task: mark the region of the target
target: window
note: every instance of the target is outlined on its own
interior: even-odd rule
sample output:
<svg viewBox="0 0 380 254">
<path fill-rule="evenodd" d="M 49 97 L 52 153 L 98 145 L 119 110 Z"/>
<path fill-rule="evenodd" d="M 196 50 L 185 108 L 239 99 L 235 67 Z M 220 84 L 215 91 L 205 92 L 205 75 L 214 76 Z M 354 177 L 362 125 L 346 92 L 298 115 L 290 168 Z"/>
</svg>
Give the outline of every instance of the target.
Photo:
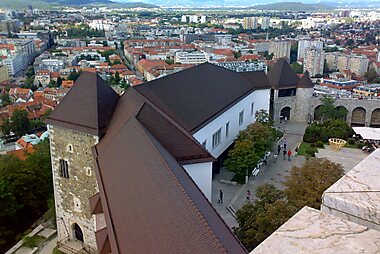
<svg viewBox="0 0 380 254">
<path fill-rule="evenodd" d="M 87 177 L 88 176 L 92 176 L 92 171 L 90 167 L 86 167 L 85 169 Z"/>
<path fill-rule="evenodd" d="M 69 178 L 68 163 L 66 160 L 60 159 L 60 176 L 65 178 Z"/>
<path fill-rule="evenodd" d="M 68 144 L 66 148 L 67 150 L 67 152 L 73 153 L 73 146 L 70 144 Z"/>
<path fill-rule="evenodd" d="M 225 128 L 225 134 L 227 138 L 229 135 L 229 126 L 230 122 L 227 122 Z"/>
<path fill-rule="evenodd" d="M 255 115 L 254 114 L 254 102 L 252 102 L 251 105 L 251 116 Z"/>
<path fill-rule="evenodd" d="M 204 141 L 203 141 L 202 145 L 205 149 L 206 148 L 207 140 L 206 140 Z"/>
<path fill-rule="evenodd" d="M 212 148 L 214 148 L 220 144 L 221 140 L 221 129 L 218 130 L 218 131 L 213 134 L 212 139 Z"/>
<path fill-rule="evenodd" d="M 243 124 L 244 118 L 244 110 L 240 112 L 239 115 L 239 126 L 241 126 Z"/>
</svg>

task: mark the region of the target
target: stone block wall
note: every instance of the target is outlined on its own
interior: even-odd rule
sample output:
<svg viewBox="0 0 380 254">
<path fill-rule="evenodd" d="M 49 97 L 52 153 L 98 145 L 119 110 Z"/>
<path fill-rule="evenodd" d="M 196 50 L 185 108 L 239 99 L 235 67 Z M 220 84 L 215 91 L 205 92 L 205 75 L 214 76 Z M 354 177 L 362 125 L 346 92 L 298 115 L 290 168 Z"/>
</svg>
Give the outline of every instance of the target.
<svg viewBox="0 0 380 254">
<path fill-rule="evenodd" d="M 311 100 L 314 90 L 313 88 L 297 88 L 296 101 L 296 105 L 293 116 L 294 116 L 292 120 L 294 121 L 301 122 L 307 122 L 309 114 L 311 114 Z"/>
<path fill-rule="evenodd" d="M 83 246 L 89 253 L 96 253 L 95 224 L 95 220 L 90 209 L 89 198 L 98 192 L 98 187 L 94 167 L 92 151 L 92 147 L 98 143 L 98 137 L 91 135 L 55 126 L 49 125 L 52 165 L 57 222 L 58 240 L 62 242 L 69 240 L 75 240 L 73 226 L 76 222 L 80 227 L 83 233 L 84 242 Z M 62 177 L 60 173 L 60 159 L 66 160 L 68 163 L 69 178 Z"/>
</svg>

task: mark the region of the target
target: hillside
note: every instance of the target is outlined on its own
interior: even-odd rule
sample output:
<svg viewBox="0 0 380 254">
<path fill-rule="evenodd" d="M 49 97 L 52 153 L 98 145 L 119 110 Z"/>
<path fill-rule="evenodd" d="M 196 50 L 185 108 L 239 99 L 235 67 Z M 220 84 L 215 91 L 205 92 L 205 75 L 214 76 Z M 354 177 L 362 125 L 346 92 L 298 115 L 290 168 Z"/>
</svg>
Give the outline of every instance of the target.
<svg viewBox="0 0 380 254">
<path fill-rule="evenodd" d="M 262 5 L 257 5 L 252 8 L 263 10 L 270 10 L 289 11 L 310 11 L 325 10 L 334 9 L 332 5 L 322 4 L 307 4 L 299 2 L 280 2 L 282 3 L 277 3 Z"/>
</svg>

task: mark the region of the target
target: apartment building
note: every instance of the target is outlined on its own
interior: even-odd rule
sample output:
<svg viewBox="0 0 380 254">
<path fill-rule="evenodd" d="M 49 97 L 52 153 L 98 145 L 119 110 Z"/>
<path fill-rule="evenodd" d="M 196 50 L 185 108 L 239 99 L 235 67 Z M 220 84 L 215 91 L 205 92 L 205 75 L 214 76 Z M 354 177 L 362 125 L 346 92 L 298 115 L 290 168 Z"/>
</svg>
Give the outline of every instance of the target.
<svg viewBox="0 0 380 254">
<path fill-rule="evenodd" d="M 269 50 L 269 54 L 273 54 L 274 55 L 274 59 L 285 58 L 290 59 L 291 43 L 290 41 L 284 40 L 277 40 L 275 41 L 271 41 L 270 43 Z"/>
<path fill-rule="evenodd" d="M 190 64 L 200 64 L 206 62 L 207 62 L 207 57 L 206 53 L 202 52 L 177 52 L 176 51 L 174 61 L 175 59 L 175 63 Z"/>
<path fill-rule="evenodd" d="M 323 73 L 324 68 L 325 54 L 324 50 L 323 50 L 319 48 L 307 48 L 305 52 L 305 55 L 303 67 L 303 72 L 308 71 L 309 73 L 312 77 L 319 74 L 322 75 Z"/>
<path fill-rule="evenodd" d="M 302 39 L 303 40 L 299 40 L 298 45 L 297 60 L 300 61 L 304 60 L 306 51 L 309 48 L 322 49 L 323 47 L 323 42 L 318 40 Z"/>
</svg>

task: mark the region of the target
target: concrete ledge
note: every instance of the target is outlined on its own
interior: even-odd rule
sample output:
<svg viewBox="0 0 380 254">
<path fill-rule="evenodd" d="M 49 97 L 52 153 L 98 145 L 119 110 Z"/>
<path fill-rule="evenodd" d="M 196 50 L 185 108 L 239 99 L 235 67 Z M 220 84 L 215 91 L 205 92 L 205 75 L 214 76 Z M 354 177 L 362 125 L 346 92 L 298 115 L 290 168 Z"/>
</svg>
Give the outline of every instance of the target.
<svg viewBox="0 0 380 254">
<path fill-rule="evenodd" d="M 12 248 L 8 250 L 5 254 L 12 254 L 16 252 L 17 250 L 21 248 L 24 242 L 24 240 L 22 239 L 17 243 L 12 247 Z M 31 231 L 27 236 L 30 237 L 34 236 L 44 229 L 45 228 L 41 225 L 39 225 Z M 32 252 L 33 253 L 36 251 Z"/>
</svg>

